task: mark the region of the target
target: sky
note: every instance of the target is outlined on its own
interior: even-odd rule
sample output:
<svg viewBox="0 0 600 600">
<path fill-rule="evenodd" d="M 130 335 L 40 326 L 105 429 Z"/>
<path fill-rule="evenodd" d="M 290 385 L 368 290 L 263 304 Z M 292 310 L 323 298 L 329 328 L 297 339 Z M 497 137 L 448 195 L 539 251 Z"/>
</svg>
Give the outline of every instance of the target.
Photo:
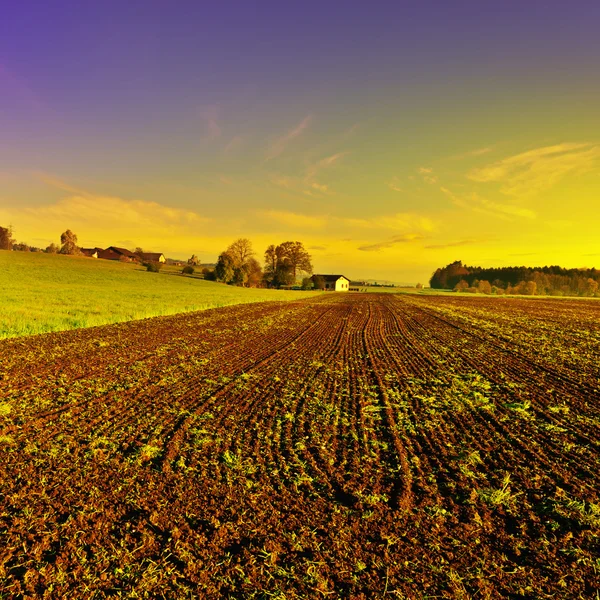
<svg viewBox="0 0 600 600">
<path fill-rule="evenodd" d="M 459 259 L 468 265 L 600 267 L 600 3 L 595 0 L 473 0 L 369 1 L 142 1 L 0 0 L 0 226 L 12 224 L 16 240 L 44 247 L 70 227 L 82 246 L 138 246 L 179 259 L 195 254 L 210 263 L 236 238 L 249 237 L 260 260 L 268 244 L 301 240 L 312 255 L 315 272 L 409 283 L 427 282 L 434 269 Z"/>
</svg>

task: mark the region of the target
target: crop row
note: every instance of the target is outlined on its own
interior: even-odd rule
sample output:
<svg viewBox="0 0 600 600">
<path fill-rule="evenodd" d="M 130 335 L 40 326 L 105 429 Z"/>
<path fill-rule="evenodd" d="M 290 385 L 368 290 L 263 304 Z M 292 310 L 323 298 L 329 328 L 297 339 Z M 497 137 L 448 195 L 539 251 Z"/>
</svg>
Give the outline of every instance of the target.
<svg viewBox="0 0 600 600">
<path fill-rule="evenodd" d="M 600 332 L 596 303 L 454 298 L 365 294 L 334 294 L 299 302 L 243 306 L 0 343 L 0 535 L 0 597 L 83 597 L 184 596 L 313 597 L 524 597 L 589 597 L 598 585 L 597 541 L 600 530 L 598 434 L 599 366 L 591 357 Z"/>
</svg>

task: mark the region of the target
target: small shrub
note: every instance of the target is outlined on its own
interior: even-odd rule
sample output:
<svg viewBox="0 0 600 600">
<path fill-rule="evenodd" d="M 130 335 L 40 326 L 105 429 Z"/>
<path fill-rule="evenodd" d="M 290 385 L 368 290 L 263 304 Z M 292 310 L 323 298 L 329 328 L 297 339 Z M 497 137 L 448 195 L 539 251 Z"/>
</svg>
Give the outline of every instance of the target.
<svg viewBox="0 0 600 600">
<path fill-rule="evenodd" d="M 158 273 L 162 267 L 162 263 L 158 262 L 147 262 L 142 265 L 145 266 L 147 271 L 150 272 Z"/>
<path fill-rule="evenodd" d="M 190 265 L 185 265 L 182 270 L 182 274 L 192 275 L 195 271 L 194 267 Z"/>
</svg>

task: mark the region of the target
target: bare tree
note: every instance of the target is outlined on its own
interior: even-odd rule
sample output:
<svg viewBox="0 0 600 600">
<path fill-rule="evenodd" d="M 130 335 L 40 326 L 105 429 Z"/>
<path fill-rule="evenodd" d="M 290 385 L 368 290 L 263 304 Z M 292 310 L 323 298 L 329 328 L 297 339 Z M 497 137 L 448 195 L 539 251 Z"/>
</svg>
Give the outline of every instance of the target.
<svg viewBox="0 0 600 600">
<path fill-rule="evenodd" d="M 192 257 L 188 259 L 187 264 L 191 266 L 199 266 L 201 263 L 200 258 L 194 254 L 191 256 Z"/>
</svg>

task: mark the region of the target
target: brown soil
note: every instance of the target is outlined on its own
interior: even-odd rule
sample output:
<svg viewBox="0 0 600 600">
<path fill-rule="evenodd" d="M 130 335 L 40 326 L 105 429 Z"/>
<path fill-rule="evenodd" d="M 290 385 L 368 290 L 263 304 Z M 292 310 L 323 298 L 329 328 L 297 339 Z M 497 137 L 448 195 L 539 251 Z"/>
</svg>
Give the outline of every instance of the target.
<svg viewBox="0 0 600 600">
<path fill-rule="evenodd" d="M 184 598 L 188 597 L 333 598 L 595 598 L 599 588 L 600 302 L 359 294 L 335 294 L 298 302 L 243 306 L 0 342 L 0 598 Z"/>
</svg>

